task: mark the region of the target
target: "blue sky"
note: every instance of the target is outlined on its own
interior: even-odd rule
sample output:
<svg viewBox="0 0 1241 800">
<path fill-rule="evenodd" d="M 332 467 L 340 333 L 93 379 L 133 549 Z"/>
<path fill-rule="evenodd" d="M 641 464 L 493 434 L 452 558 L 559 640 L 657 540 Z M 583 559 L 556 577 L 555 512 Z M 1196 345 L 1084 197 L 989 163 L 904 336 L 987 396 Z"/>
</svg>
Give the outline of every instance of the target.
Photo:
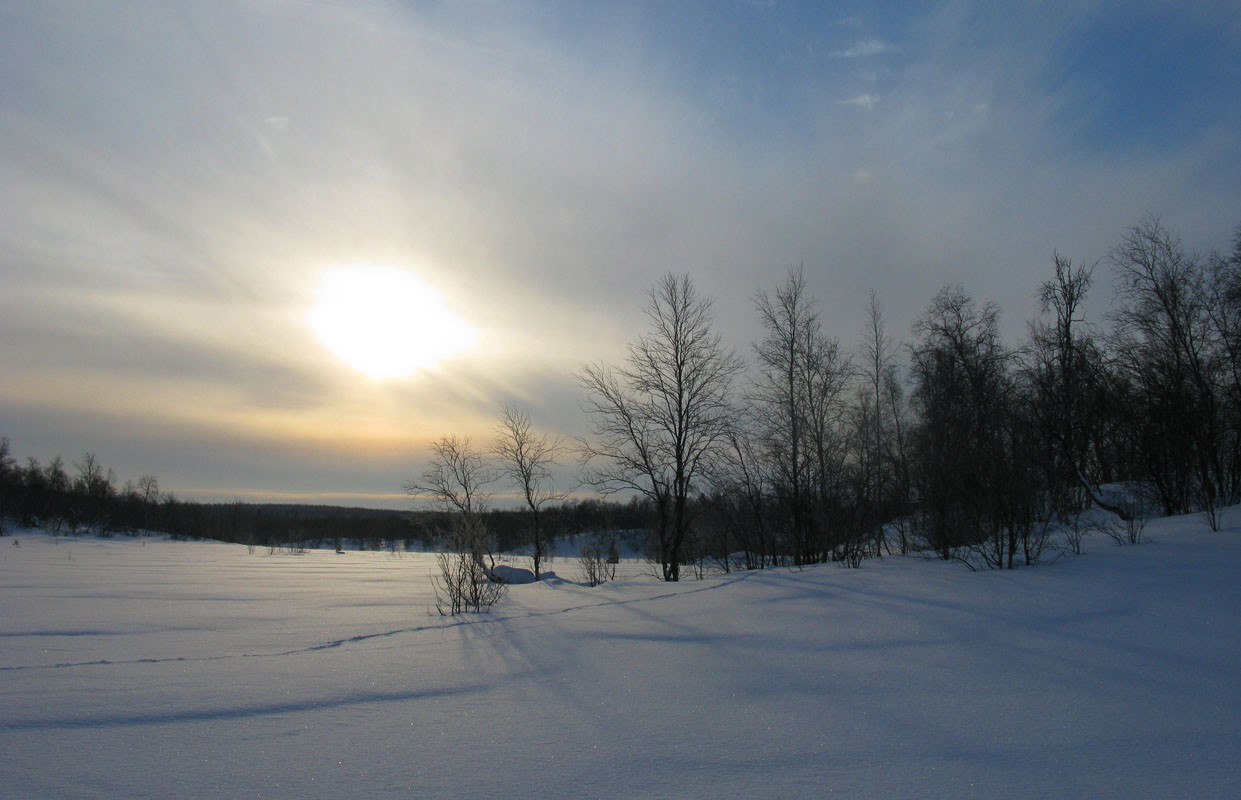
<svg viewBox="0 0 1241 800">
<path fill-rule="evenodd" d="M 21 455 L 75 457 L 90 449 L 123 478 L 153 472 L 185 497 L 299 497 L 384 502 L 419 467 L 428 441 L 451 431 L 486 439 L 500 401 L 524 403 L 541 426 L 572 434 L 582 429 L 572 374 L 583 362 L 618 359 L 642 325 L 643 292 L 664 270 L 687 271 L 715 301 L 724 338 L 743 352 L 758 333 L 751 298 L 800 263 L 836 337 L 854 343 L 869 289 L 875 289 L 898 336 L 944 283 L 961 282 L 978 297 L 998 301 L 1012 342 L 1035 311 L 1032 294 L 1056 251 L 1094 263 L 1145 213 L 1157 213 L 1195 249 L 1224 248 L 1241 218 L 1241 8 L 1238 2 L 645 3 L 341 2 L 235 0 L 222 2 L 0 2 L 0 431 Z M 316 338 L 307 320 L 327 271 L 352 264 L 390 265 L 433 287 L 449 311 L 478 331 L 471 346 L 407 377 L 377 381 L 359 373 Z M 1100 314 L 1111 296 L 1103 269 L 1093 299 Z"/>
</svg>

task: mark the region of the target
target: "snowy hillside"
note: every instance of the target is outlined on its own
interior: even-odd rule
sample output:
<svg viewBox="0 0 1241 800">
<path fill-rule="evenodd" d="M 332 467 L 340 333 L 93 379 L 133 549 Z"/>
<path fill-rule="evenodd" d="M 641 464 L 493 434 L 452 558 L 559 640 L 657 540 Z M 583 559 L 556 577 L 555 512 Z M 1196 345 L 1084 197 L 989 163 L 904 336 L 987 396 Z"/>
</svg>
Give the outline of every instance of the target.
<svg viewBox="0 0 1241 800">
<path fill-rule="evenodd" d="M 430 612 L 430 556 L 318 551 L 273 555 L 219 543 L 54 538 L 23 534 L 0 540 L 0 797 L 33 797 L 774 797 L 1221 797 L 1241 794 L 1241 531 L 1208 532 L 1199 517 L 1151 522 L 1148 543 L 1123 547 L 1092 539 L 1084 556 L 1010 572 L 969 572 L 959 565 L 901 556 L 866 562 L 862 569 L 772 570 L 669 585 L 644 577 L 591 589 L 563 581 L 513 587 L 490 615 L 444 618 Z M 558 560 L 551 568 L 575 578 L 576 564 Z"/>
</svg>

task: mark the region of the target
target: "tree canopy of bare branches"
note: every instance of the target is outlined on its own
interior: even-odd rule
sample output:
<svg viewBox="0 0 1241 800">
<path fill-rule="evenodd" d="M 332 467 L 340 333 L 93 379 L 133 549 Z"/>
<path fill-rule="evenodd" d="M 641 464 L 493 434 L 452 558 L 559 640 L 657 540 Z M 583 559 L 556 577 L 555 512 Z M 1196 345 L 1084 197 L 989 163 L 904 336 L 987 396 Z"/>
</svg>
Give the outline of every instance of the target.
<svg viewBox="0 0 1241 800">
<path fill-rule="evenodd" d="M 1147 412 L 1135 420 L 1139 455 L 1167 513 L 1183 513 L 1195 505 L 1203 509 L 1215 529 L 1220 508 L 1237 500 L 1241 484 L 1237 431 L 1228 421 L 1228 384 L 1235 381 L 1235 362 L 1230 364 L 1229 347 L 1235 354 L 1237 345 L 1219 334 L 1227 305 L 1218 303 L 1229 295 L 1213 291 L 1213 286 L 1227 285 L 1228 279 L 1214 278 L 1205 258 L 1185 250 L 1179 236 L 1165 227 L 1158 217 L 1147 217 L 1129 229 L 1124 240 L 1109 253 L 1116 274 L 1119 305 L 1112 317 L 1115 327 L 1112 343 L 1118 365 L 1128 383 L 1145 402 L 1137 407 Z"/>
<path fill-rule="evenodd" d="M 712 302 L 698 294 L 688 276 L 668 273 L 649 291 L 646 312 L 651 328 L 628 346 L 628 357 L 621 366 L 586 365 L 577 377 L 587 396 L 583 407 L 589 418 L 591 438 L 582 440 L 583 479 L 603 494 L 632 490 L 650 499 L 655 510 L 654 532 L 664 580 L 679 580 L 683 545 L 695 512 L 688 501 L 693 493 L 702 489 L 711 462 L 725 442 L 731 419 L 729 398 L 733 380 L 743 367 L 739 357 L 724 347 L 712 323 Z"/>
<path fill-rule="evenodd" d="M 842 474 L 844 453 L 841 425 L 845 410 L 842 402 L 851 368 L 837 341 L 824 334 L 817 302 L 808 294 L 802 269 L 790 269 L 784 282 L 772 296 L 760 291 L 754 301 L 766 334 L 754 347 L 760 372 L 749 396 L 772 470 L 788 546 L 797 564 L 812 563 L 829 557 L 838 542 L 832 519 L 838 485 Z"/>
<path fill-rule="evenodd" d="M 563 439 L 534 431 L 529 414 L 512 403 L 507 403 L 501 409 L 502 416 L 497 428 L 492 450 L 498 470 L 519 493 L 531 516 L 529 539 L 535 581 L 540 579 L 542 565 L 550 552 L 543 511 L 547 504 L 563 500 L 566 493 L 556 491 L 552 471 L 563 451 Z"/>
<path fill-rule="evenodd" d="M 436 557 L 441 575 L 436 583 L 437 605 L 441 613 L 454 614 L 463 611 L 484 611 L 500 599 L 502 590 L 492 578 L 494 547 L 483 517 L 490 495 L 487 488 L 496 479 L 484 454 L 473 447 L 469 437 L 444 436 L 430 446 L 432 457 L 420 477 L 404 484 L 404 491 L 412 496 L 429 500 L 451 515 L 448 531 L 440 531 L 445 550 Z"/>
</svg>

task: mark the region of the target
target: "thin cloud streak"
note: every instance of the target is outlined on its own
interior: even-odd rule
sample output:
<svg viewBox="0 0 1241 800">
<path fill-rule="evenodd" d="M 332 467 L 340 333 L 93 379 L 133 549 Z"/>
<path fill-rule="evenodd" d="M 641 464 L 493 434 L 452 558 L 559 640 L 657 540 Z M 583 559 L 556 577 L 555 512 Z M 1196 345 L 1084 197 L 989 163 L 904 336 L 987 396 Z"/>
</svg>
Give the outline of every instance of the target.
<svg viewBox="0 0 1241 800">
<path fill-rule="evenodd" d="M 902 48 L 898 45 L 886 42 L 876 38 L 869 38 L 855 43 L 846 49 L 834 52 L 830 55 L 836 58 L 848 59 L 863 58 L 902 52 Z"/>
<path fill-rule="evenodd" d="M 879 103 L 881 98 L 877 95 L 869 93 L 865 93 L 856 97 L 839 101 L 839 104 L 855 106 L 871 110 Z"/>
</svg>

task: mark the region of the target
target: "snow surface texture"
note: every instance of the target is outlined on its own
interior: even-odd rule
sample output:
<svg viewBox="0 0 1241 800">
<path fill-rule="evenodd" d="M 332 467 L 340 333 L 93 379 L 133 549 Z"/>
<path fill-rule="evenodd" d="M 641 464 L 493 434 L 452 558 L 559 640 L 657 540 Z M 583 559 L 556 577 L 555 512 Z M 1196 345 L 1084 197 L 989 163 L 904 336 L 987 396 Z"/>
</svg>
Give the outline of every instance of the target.
<svg viewBox="0 0 1241 800">
<path fill-rule="evenodd" d="M 48 797 L 644 797 L 1221 797 L 1241 795 L 1241 532 L 1208 533 L 1200 517 L 1151 522 L 1147 544 L 1119 547 L 1095 538 L 1085 556 L 1012 572 L 969 572 L 960 565 L 901 556 L 866 562 L 862 569 L 768 570 L 671 585 L 644 577 L 591 589 L 560 580 L 512 587 L 491 614 L 448 618 L 429 614 L 432 556 L 312 551 L 298 557 L 218 543 L 53 538 L 19 533 L 20 547 L 0 538 L 0 797 Z"/>
</svg>

